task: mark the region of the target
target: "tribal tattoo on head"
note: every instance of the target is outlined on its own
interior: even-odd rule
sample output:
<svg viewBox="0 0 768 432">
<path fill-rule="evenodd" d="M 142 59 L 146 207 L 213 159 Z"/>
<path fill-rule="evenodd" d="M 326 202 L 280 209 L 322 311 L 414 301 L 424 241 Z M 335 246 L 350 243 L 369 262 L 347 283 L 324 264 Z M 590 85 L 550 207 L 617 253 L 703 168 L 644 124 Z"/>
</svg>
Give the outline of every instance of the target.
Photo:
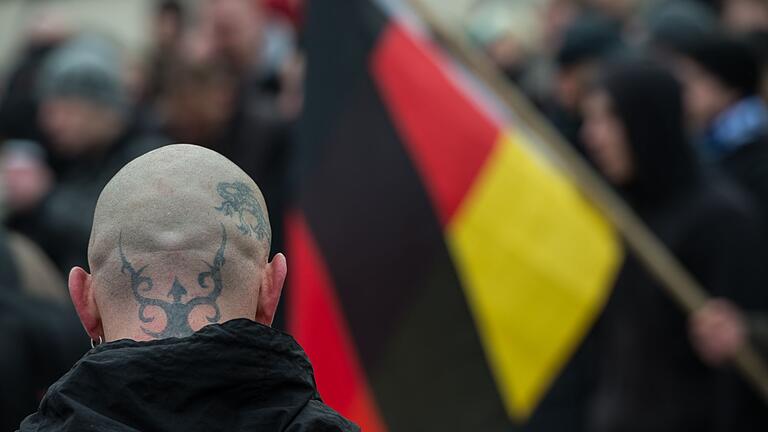
<svg viewBox="0 0 768 432">
<path fill-rule="evenodd" d="M 270 241 L 270 235 L 269 228 L 262 207 L 249 186 L 242 182 L 234 182 L 232 183 L 222 182 L 217 185 L 217 192 L 223 200 L 220 206 L 214 208 L 221 212 L 226 216 L 236 216 L 240 219 L 237 227 L 242 234 L 247 235 L 253 234 L 257 239 Z"/>
<path fill-rule="evenodd" d="M 139 304 L 139 319 L 144 323 L 151 323 L 156 318 L 145 315 L 146 307 L 153 306 L 160 308 L 165 314 L 167 321 L 164 329 L 159 332 L 153 332 L 141 327 L 145 334 L 155 338 L 182 337 L 191 335 L 193 331 L 189 323 L 190 314 L 196 307 L 206 305 L 213 309 L 214 315 L 205 317 L 211 323 L 218 322 L 221 316 L 217 300 L 223 289 L 221 270 L 225 263 L 224 253 L 227 241 L 227 234 L 223 224 L 221 224 L 222 234 L 221 244 L 214 258 L 212 263 L 204 262 L 209 269 L 198 274 L 197 282 L 203 290 L 210 290 L 207 295 L 196 296 L 185 301 L 182 300 L 189 295 L 188 291 L 175 276 L 172 285 L 166 296 L 173 301 L 167 301 L 146 296 L 142 294 L 151 291 L 154 285 L 152 278 L 143 274 L 147 265 L 136 270 L 124 253 L 122 245 L 122 232 L 119 239 L 119 251 L 122 262 L 121 273 L 129 275 L 131 279 L 130 284 L 135 299 Z"/>
</svg>

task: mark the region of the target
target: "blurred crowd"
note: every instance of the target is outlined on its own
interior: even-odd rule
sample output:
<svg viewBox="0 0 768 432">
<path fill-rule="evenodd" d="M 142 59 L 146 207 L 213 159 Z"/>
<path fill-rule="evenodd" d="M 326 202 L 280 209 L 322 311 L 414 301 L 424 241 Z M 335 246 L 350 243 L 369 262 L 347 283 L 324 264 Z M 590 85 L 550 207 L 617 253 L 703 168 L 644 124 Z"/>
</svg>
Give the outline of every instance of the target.
<svg viewBox="0 0 768 432">
<path fill-rule="evenodd" d="M 87 267 L 87 250 L 94 208 L 101 189 L 122 166 L 143 153 L 171 143 L 184 142 L 207 146 L 230 158 L 260 184 L 269 203 L 275 233 L 273 245 L 277 251 L 283 248 L 280 224 L 289 132 L 301 109 L 303 64 L 297 33 L 303 17 L 297 1 L 209 0 L 194 2 L 156 1 L 149 18 L 149 44 L 145 57 L 128 52 L 112 35 L 85 31 L 74 26 L 54 9 L 40 9 L 28 23 L 23 44 L 5 77 L 0 98 L 0 205 L 4 223 L 0 235 L 0 315 L 1 327 L 13 329 L 0 335 L 0 430 L 14 430 L 22 417 L 34 411 L 47 386 L 69 369 L 89 347 L 67 298 L 66 275 L 74 265 Z"/>
<path fill-rule="evenodd" d="M 502 1 L 480 2 L 468 21 L 468 32 L 514 83 L 520 87 L 577 150 L 585 156 L 714 298 L 689 318 L 629 251 L 604 312 L 533 418 L 532 430 L 632 431 L 724 431 L 765 430 L 768 426 L 768 409 L 729 365 L 750 341 L 765 356 L 768 352 L 768 292 L 765 269 L 768 201 L 768 2 L 761 0 L 675 0 L 648 2 L 625 0 L 548 1 L 534 6 Z"/>
<path fill-rule="evenodd" d="M 633 256 L 627 256 L 604 314 L 557 382 L 530 424 L 531 429 L 597 431 L 768 430 L 768 410 L 727 364 L 749 340 L 765 352 L 768 345 L 768 287 L 766 278 L 768 205 L 768 0 L 477 0 L 459 26 L 480 50 L 484 51 L 606 179 L 716 299 L 688 319 Z M 11 430 L 23 416 L 34 411 L 43 391 L 87 350 L 86 339 L 67 300 L 65 277 L 72 265 L 86 266 L 92 213 L 102 187 L 128 160 L 171 142 L 189 142 L 212 148 L 234 161 L 263 188 L 273 223 L 273 250 L 283 250 L 282 213 L 287 202 L 293 131 L 302 109 L 304 65 L 302 49 L 303 7 L 302 0 L 161 0 L 153 6 L 148 48 L 143 56 L 130 55 L 112 36 L 81 31 L 52 10 L 41 9 L 27 25 L 25 37 L 0 89 L 0 209 L 4 222 L 0 235 L 0 327 L 0 353 L 0 380 L 0 430 Z"/>
</svg>

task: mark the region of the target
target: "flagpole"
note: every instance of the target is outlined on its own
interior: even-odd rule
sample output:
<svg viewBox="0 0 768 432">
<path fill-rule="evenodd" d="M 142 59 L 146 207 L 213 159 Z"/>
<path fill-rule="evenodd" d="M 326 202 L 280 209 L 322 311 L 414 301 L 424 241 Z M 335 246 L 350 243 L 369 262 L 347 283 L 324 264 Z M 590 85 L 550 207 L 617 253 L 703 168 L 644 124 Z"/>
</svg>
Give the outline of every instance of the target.
<svg viewBox="0 0 768 432">
<path fill-rule="evenodd" d="M 472 47 L 467 40 L 459 35 L 437 17 L 435 13 L 420 0 L 407 0 L 418 16 L 441 45 L 498 96 L 505 106 L 517 115 L 529 128 L 542 137 L 542 143 L 559 158 L 564 169 L 596 207 L 609 219 L 625 239 L 629 247 L 666 291 L 686 313 L 692 313 L 700 309 L 710 296 L 629 207 L 605 182 L 562 136 L 534 107 L 531 103 L 501 72 L 488 57 Z M 768 369 L 765 362 L 748 341 L 737 354 L 733 363 L 758 392 L 766 404 L 768 404 Z"/>
</svg>

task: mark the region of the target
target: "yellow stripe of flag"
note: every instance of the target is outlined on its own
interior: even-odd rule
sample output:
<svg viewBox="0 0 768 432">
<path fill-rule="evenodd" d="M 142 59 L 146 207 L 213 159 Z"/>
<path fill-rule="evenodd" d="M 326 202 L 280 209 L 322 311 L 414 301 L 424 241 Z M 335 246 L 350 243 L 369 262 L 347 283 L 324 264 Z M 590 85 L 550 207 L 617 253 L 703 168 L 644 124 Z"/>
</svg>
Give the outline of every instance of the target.
<svg viewBox="0 0 768 432">
<path fill-rule="evenodd" d="M 448 243 L 462 280 L 465 292 L 496 382 L 509 415 L 516 420 L 527 419 L 568 358 L 582 339 L 602 308 L 612 285 L 621 252 L 617 236 L 610 226 L 584 199 L 570 182 L 548 164 L 543 163 L 522 145 L 523 136 L 512 133 L 503 135 L 448 229 Z"/>
</svg>

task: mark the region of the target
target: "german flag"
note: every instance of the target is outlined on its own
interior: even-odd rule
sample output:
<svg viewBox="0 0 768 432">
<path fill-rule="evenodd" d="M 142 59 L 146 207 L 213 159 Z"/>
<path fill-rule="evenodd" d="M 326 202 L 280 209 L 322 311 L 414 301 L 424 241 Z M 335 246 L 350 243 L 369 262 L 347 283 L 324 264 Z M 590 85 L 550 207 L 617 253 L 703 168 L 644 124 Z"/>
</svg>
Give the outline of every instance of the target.
<svg viewBox="0 0 768 432">
<path fill-rule="evenodd" d="M 509 430 L 511 423 L 527 420 L 604 305 L 621 257 L 620 241 L 608 223 L 587 203 L 570 181 L 533 148 L 536 139 L 521 125 L 505 123 L 488 94 L 400 13 L 369 0 L 312 0 L 307 31 L 308 73 L 305 112 L 299 129 L 299 150 L 295 169 L 296 205 L 287 222 L 291 278 L 289 289 L 288 327 L 307 351 L 315 367 L 319 389 L 326 402 L 371 432 L 418 430 Z"/>
</svg>

